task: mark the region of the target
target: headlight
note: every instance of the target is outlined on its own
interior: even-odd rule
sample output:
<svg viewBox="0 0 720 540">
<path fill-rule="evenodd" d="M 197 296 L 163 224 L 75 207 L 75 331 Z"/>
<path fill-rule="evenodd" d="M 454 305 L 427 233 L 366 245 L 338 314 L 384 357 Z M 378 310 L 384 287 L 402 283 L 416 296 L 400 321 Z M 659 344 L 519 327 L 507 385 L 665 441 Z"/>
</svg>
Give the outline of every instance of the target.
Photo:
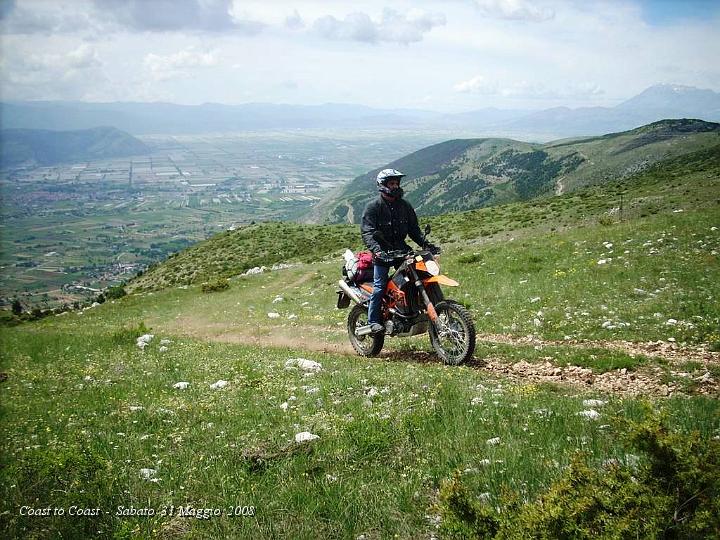
<svg viewBox="0 0 720 540">
<path fill-rule="evenodd" d="M 439 265 L 434 261 L 425 261 L 425 265 L 428 272 L 429 273 L 434 276 L 438 275 L 440 272 Z"/>
</svg>

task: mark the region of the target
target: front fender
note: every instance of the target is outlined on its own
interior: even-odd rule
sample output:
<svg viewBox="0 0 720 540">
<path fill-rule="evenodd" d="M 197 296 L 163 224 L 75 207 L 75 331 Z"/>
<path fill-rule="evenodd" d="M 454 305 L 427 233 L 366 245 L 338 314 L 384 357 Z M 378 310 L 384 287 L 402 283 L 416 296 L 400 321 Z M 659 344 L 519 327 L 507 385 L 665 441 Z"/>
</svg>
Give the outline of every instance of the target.
<svg viewBox="0 0 720 540">
<path fill-rule="evenodd" d="M 423 284 L 437 283 L 442 285 L 453 286 L 459 286 L 458 282 L 446 276 L 442 275 L 437 275 L 423 280 Z"/>
</svg>

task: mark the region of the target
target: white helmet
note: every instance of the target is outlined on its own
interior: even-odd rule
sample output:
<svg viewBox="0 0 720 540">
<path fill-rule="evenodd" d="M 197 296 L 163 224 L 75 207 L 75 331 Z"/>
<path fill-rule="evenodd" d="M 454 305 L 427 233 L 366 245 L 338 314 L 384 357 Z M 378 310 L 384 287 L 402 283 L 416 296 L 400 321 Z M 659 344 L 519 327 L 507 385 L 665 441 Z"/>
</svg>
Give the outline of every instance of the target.
<svg viewBox="0 0 720 540">
<path fill-rule="evenodd" d="M 379 172 L 376 178 L 376 182 L 379 189 L 386 186 L 387 181 L 391 179 L 395 179 L 399 180 L 406 175 L 403 173 L 395 169 L 387 168 L 389 169 L 384 169 Z"/>
<path fill-rule="evenodd" d="M 395 188 L 391 189 L 387 187 L 387 182 L 393 178 L 399 182 L 405 174 L 395 169 L 387 168 L 389 169 L 384 169 L 379 172 L 376 178 L 376 182 L 378 187 L 378 191 L 387 195 L 395 199 L 399 199 L 403 197 L 404 192 L 399 186 Z"/>
</svg>

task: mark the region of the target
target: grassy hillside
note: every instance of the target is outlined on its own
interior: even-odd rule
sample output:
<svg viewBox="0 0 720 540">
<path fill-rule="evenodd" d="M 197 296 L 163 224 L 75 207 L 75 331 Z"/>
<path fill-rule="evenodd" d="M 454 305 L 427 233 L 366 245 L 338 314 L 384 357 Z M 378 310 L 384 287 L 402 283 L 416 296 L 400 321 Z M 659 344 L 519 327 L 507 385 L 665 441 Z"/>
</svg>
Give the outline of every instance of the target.
<svg viewBox="0 0 720 540">
<path fill-rule="evenodd" d="M 720 369 L 720 294 L 720 164 L 718 147 L 671 160 L 606 188 L 594 187 L 557 197 L 431 218 L 435 233 L 445 250 L 439 263 L 461 286 L 446 293 L 470 307 L 481 337 L 474 362 L 458 368 L 443 367 L 430 353 L 427 337 L 388 341 L 387 353 L 373 360 L 350 355 L 343 326 L 347 311 L 334 309 L 341 249 L 359 239 L 356 226 L 309 227 L 269 224 L 224 234 L 179 255 L 143 276 L 132 295 L 95 307 L 1 330 L 2 414 L 0 452 L 0 529 L 5 537 L 221 538 L 331 538 L 528 537 L 542 533 L 551 538 L 570 528 L 591 538 L 622 531 L 625 537 L 660 538 L 669 531 L 684 537 L 710 537 L 717 529 Z M 203 295 L 198 281 L 179 289 L 174 276 L 194 271 L 207 278 L 225 275 L 213 265 L 226 258 L 235 270 L 259 264 L 249 256 L 265 253 L 264 266 L 304 252 L 323 261 L 231 279 L 226 291 Z M 66 515 L 26 516 L 26 508 L 62 508 Z M 297 358 L 317 361 L 322 368 L 307 372 L 297 366 Z M 97 515 L 69 516 L 72 507 L 99 509 Z M 299 444 L 295 437 L 304 431 L 319 437 Z M 155 336 L 141 349 L 136 339 L 147 332 Z"/>
<path fill-rule="evenodd" d="M 583 187 L 627 178 L 663 160 L 717 145 L 720 140 L 720 124 L 685 119 L 661 121 L 626 132 L 616 133 L 594 138 L 562 141 L 541 145 L 501 139 L 478 139 L 450 141 L 421 150 L 357 178 L 343 191 L 334 194 L 321 204 L 329 222 L 359 222 L 364 207 L 376 194 L 374 178 L 379 169 L 387 167 L 398 168 L 408 175 L 405 184 L 408 199 L 413 203 L 419 214 L 432 215 L 566 193 Z"/>
<path fill-rule="evenodd" d="M 433 236 L 444 244 L 467 245 L 468 241 L 483 242 L 493 239 L 505 239 L 529 229 L 554 231 L 581 226 L 587 226 L 645 217 L 682 208 L 716 208 L 719 196 L 717 179 L 720 169 L 720 144 L 707 150 L 701 150 L 661 162 L 634 176 L 555 197 L 424 218 L 433 228 Z M 345 248 L 360 249 L 362 244 L 357 226 L 345 225 L 317 226 L 286 223 L 264 223 L 222 233 L 179 253 L 158 266 L 150 268 L 144 275 L 130 283 L 129 290 L 155 290 L 170 286 L 182 286 L 235 276 L 257 266 L 285 263 L 318 261 L 327 257 L 339 257 Z"/>
<path fill-rule="evenodd" d="M 1 145 L 0 166 L 7 167 L 22 165 L 44 166 L 59 163 L 65 163 L 107 158 L 146 154 L 150 150 L 143 142 L 125 132 L 112 127 L 98 127 L 96 128 L 72 131 L 58 131 L 27 129 L 7 129 L 0 132 Z"/>
</svg>

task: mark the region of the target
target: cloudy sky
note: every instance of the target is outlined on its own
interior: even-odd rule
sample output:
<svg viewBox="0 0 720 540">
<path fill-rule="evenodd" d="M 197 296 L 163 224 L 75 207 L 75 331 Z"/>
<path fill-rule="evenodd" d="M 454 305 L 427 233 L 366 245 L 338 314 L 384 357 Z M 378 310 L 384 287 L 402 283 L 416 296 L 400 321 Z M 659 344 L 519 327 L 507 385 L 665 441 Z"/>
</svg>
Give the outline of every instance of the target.
<svg viewBox="0 0 720 540">
<path fill-rule="evenodd" d="M 336 102 L 361 104 L 377 107 L 460 111 L 492 106 L 503 108 L 542 108 L 554 106 L 612 106 L 659 82 L 720 90 L 720 0 L 367 0 L 363 2 L 319 0 L 298 1 L 280 0 L 0 0 L 0 97 L 4 100 L 162 101 L 186 104 L 267 102 L 301 104 Z"/>
</svg>

